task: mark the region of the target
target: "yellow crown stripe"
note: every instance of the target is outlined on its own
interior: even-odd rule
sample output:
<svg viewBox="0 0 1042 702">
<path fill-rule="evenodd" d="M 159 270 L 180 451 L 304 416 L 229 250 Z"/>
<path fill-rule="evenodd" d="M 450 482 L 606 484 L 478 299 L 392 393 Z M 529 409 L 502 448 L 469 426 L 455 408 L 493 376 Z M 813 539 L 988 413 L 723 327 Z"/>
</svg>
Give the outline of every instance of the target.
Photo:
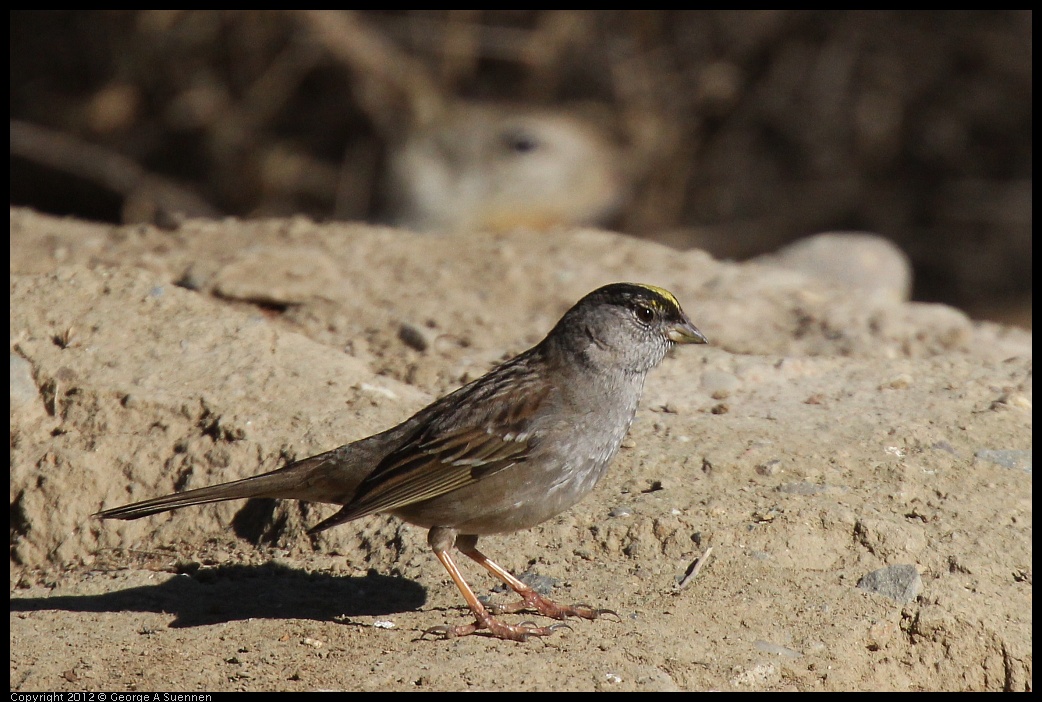
<svg viewBox="0 0 1042 702">
<path fill-rule="evenodd" d="M 676 298 L 671 292 L 662 288 L 646 284 L 634 284 L 637 286 L 648 290 L 660 296 L 679 309 L 680 307 L 679 301 Z"/>
</svg>

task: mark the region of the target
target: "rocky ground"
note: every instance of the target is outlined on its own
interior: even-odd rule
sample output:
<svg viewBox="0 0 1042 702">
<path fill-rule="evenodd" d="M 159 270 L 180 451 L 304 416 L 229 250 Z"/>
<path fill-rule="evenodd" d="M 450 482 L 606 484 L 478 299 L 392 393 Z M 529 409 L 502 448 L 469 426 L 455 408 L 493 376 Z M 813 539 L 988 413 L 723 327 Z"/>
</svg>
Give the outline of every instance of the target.
<svg viewBox="0 0 1042 702">
<path fill-rule="evenodd" d="M 188 222 L 173 230 L 95 225 L 11 210 L 11 407 L 11 688 L 18 691 L 409 690 L 1030 690 L 1032 686 L 1031 332 L 971 320 L 955 309 L 851 292 L 781 267 L 726 263 L 601 231 L 438 236 L 305 220 Z M 193 508 L 132 522 L 99 523 L 90 514 L 129 501 L 254 474 L 385 428 L 496 363 L 536 342 L 577 298 L 605 282 L 648 282 L 673 290 L 712 346 L 678 349 L 651 377 L 630 440 L 595 493 L 574 509 L 529 531 L 482 541 L 489 556 L 551 588 L 553 598 L 614 609 L 620 618 L 576 623 L 551 638 L 520 644 L 475 636 L 442 642 L 422 633 L 430 627 L 469 620 L 458 593 L 426 547 L 424 533 L 388 517 L 369 517 L 311 538 L 302 533 L 332 507 L 258 501 Z M 695 560 L 712 548 L 702 570 L 678 587 Z M 493 583 L 464 566 L 480 595 Z"/>
</svg>

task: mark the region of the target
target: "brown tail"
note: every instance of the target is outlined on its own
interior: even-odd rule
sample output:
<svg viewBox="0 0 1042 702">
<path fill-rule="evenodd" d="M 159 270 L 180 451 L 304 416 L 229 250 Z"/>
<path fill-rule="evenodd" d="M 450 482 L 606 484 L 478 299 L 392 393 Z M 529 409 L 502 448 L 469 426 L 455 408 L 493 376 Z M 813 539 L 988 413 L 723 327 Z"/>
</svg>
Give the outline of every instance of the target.
<svg viewBox="0 0 1042 702">
<path fill-rule="evenodd" d="M 349 501 L 364 475 L 350 458 L 352 452 L 350 445 L 305 459 L 268 473 L 235 481 L 155 498 L 98 512 L 94 516 L 106 519 L 132 520 L 183 507 L 236 499 L 255 498 L 271 498 L 292 499 L 339 504 Z"/>
</svg>

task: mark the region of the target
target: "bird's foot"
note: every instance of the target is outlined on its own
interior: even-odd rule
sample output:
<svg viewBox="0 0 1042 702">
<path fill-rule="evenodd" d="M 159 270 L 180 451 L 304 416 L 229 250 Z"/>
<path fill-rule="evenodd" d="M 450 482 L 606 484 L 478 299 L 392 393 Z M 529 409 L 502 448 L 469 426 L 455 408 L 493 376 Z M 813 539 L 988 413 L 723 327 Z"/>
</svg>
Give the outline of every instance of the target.
<svg viewBox="0 0 1042 702">
<path fill-rule="evenodd" d="M 560 605 L 530 589 L 518 592 L 523 598 L 518 602 L 505 605 L 490 605 L 494 614 L 509 613 L 514 613 L 522 611 L 534 611 L 544 616 L 562 620 L 572 617 L 592 620 L 608 614 L 622 620 L 614 610 L 594 608 L 587 604 Z"/>
<path fill-rule="evenodd" d="M 520 642 L 524 642 L 530 637 L 545 637 L 565 628 L 571 629 L 569 625 L 562 623 L 555 624 L 548 626 L 537 626 L 534 622 L 526 621 L 516 625 L 507 624 L 490 615 L 486 614 L 482 617 L 478 617 L 474 623 L 467 625 L 453 626 L 445 625 L 433 627 L 426 630 L 424 634 L 436 635 L 447 639 L 465 636 L 480 632 L 486 632 L 495 638 Z"/>
</svg>

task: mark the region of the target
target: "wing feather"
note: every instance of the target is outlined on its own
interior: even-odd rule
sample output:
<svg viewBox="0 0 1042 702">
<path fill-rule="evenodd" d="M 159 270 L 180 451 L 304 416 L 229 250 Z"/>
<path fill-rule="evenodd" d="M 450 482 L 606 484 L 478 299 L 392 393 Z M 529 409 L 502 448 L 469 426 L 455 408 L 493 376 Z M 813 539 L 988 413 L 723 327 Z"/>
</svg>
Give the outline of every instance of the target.
<svg viewBox="0 0 1042 702">
<path fill-rule="evenodd" d="M 369 514 L 388 511 L 438 497 L 472 484 L 526 460 L 537 440 L 531 431 L 532 421 L 553 388 L 527 363 L 518 363 L 522 356 L 488 376 L 447 396 L 424 411 L 417 430 L 384 458 L 359 486 L 353 499 L 336 514 L 311 529 L 311 534 Z"/>
</svg>

